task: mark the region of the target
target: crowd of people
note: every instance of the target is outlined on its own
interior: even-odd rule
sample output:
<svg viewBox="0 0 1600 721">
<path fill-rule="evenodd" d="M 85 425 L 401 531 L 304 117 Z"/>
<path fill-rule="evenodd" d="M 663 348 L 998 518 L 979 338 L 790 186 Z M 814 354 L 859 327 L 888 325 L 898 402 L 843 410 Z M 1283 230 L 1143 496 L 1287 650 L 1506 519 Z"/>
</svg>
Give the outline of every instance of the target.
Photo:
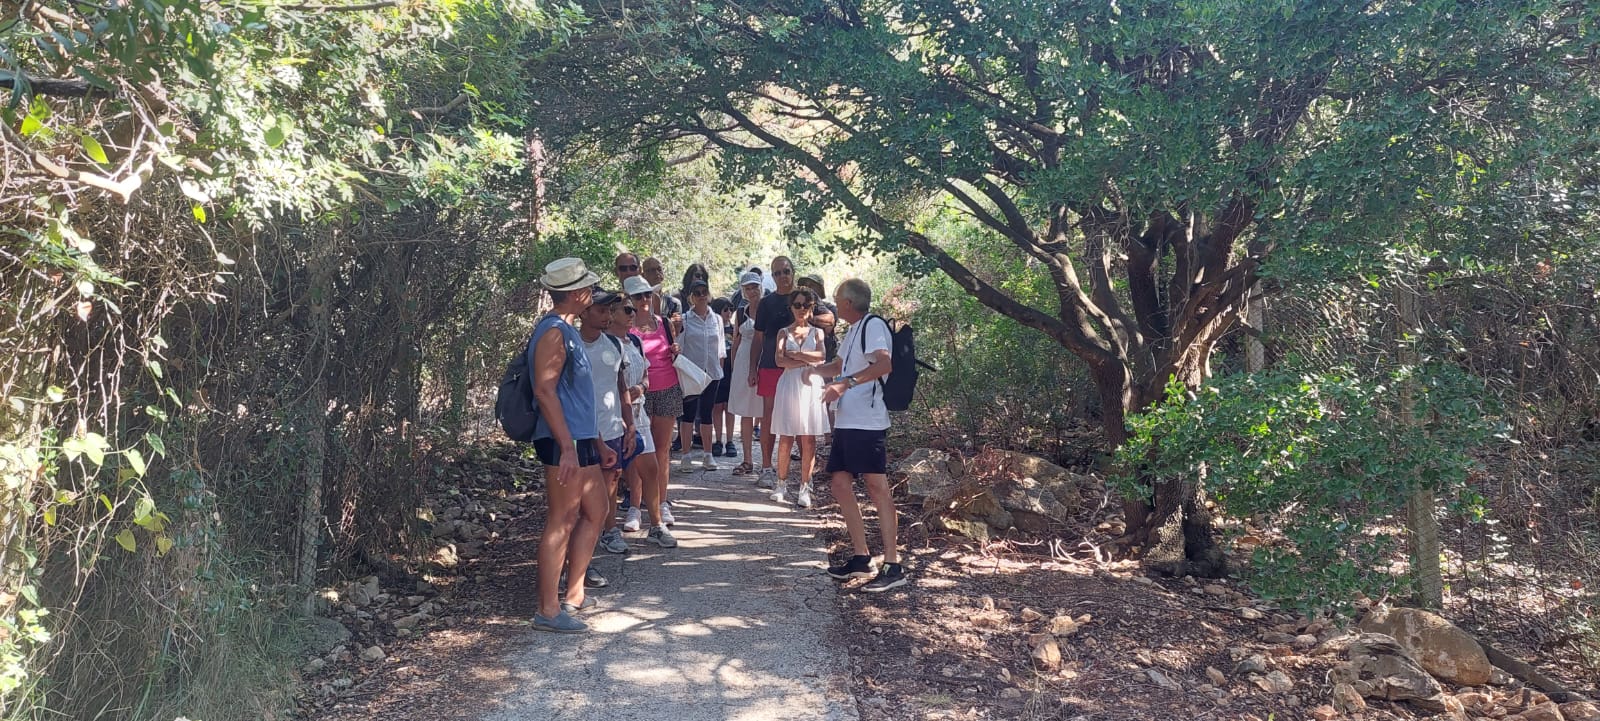
<svg viewBox="0 0 1600 721">
<path fill-rule="evenodd" d="M 576 633 L 588 630 L 575 616 L 594 604 L 585 591 L 608 584 L 589 564 L 596 549 L 619 554 L 630 550 L 625 534 L 645 530 L 645 541 L 666 549 L 677 547 L 668 489 L 674 452 L 679 466 L 719 470 L 717 458 L 741 459 L 732 469 L 736 476 L 751 477 L 779 504 L 788 501 L 793 453 L 799 452 L 793 504 L 806 509 L 812 505 L 811 481 L 819 449 L 825 449 L 830 489 L 848 528 L 854 555 L 826 571 L 837 580 L 871 578 L 861 590 L 878 593 L 907 583 L 897 552 L 897 518 L 887 480 L 886 434 L 891 420 L 878 383 L 891 370 L 890 329 L 881 319 L 869 320 L 871 288 L 859 278 L 839 283 L 829 304 L 820 276 L 797 276 L 791 260 L 779 255 L 768 267 L 743 268 L 732 296 L 713 296 L 709 271 L 699 263 L 687 267 L 678 293 L 667 292 L 661 260 L 623 252 L 614 259 L 615 290 L 601 289 L 601 278 L 579 258 L 564 258 L 548 264 L 540 281 L 554 308 L 537 321 L 529 347 L 533 391 L 539 414 L 533 445 L 547 476 L 548 518 L 537 551 L 538 610 L 532 625 L 546 631 Z M 881 565 L 872 561 L 854 485 L 858 477 L 878 510 L 884 547 Z M 699 370 L 696 393 L 686 396 L 679 377 L 683 364 Z M 582 582 L 566 580 L 570 569 L 584 569 Z M 834 333 L 840 320 L 849 325 L 842 341 Z"/>
</svg>

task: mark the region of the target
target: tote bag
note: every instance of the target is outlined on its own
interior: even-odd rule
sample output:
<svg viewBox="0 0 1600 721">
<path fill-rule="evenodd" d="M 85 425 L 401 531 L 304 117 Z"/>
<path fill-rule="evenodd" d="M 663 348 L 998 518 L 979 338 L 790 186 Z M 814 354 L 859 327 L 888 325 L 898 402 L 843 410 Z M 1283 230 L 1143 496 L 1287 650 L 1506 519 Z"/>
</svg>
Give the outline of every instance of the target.
<svg viewBox="0 0 1600 721">
<path fill-rule="evenodd" d="M 707 374 L 692 361 L 684 355 L 680 355 L 675 359 L 673 364 L 677 372 L 680 386 L 685 397 L 697 396 L 702 393 L 711 380 Z"/>
</svg>

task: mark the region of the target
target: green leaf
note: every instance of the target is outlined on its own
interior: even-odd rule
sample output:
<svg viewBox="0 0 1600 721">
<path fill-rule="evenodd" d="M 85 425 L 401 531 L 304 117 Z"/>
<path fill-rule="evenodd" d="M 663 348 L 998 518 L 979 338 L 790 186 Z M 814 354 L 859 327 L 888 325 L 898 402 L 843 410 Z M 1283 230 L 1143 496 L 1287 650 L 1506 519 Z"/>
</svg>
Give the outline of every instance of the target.
<svg viewBox="0 0 1600 721">
<path fill-rule="evenodd" d="M 147 433 L 145 439 L 152 449 L 156 456 L 164 457 L 167 453 L 164 441 L 160 436 L 154 433 Z"/>
<path fill-rule="evenodd" d="M 162 379 L 163 377 L 164 371 L 159 361 L 154 360 L 150 360 L 146 362 L 147 367 L 153 376 L 158 379 Z"/>
<path fill-rule="evenodd" d="M 89 158 L 102 165 L 109 165 L 109 159 L 102 145 L 93 137 L 85 133 L 79 135 L 84 152 Z"/>
<path fill-rule="evenodd" d="M 276 148 L 282 144 L 285 138 L 284 130 L 277 125 L 274 125 L 267 128 L 265 132 L 265 140 L 269 147 Z"/>
<path fill-rule="evenodd" d="M 198 203 L 192 204 L 191 212 L 196 221 L 203 224 L 207 219 L 207 215 L 206 211 L 202 205 Z"/>
<path fill-rule="evenodd" d="M 131 553 L 136 551 L 137 547 L 136 538 L 130 529 L 122 529 L 114 538 L 117 543 L 126 551 Z"/>
<path fill-rule="evenodd" d="M 86 433 L 83 437 L 85 455 L 97 465 L 103 465 L 109 444 L 102 435 L 95 433 Z"/>
<path fill-rule="evenodd" d="M 136 503 L 134 509 L 134 519 L 136 523 L 140 522 L 152 515 L 156 509 L 156 505 L 153 499 L 148 496 L 142 496 Z"/>
<path fill-rule="evenodd" d="M 164 534 L 158 534 L 155 539 L 157 552 L 157 556 L 163 556 L 171 550 L 173 546 L 173 540 L 168 536 Z"/>
<path fill-rule="evenodd" d="M 130 448 L 123 451 L 124 459 L 137 476 L 141 477 L 145 474 L 147 467 L 145 460 L 139 450 L 135 448 Z"/>
<path fill-rule="evenodd" d="M 39 132 L 43 129 L 43 124 L 37 118 L 32 115 L 28 115 L 23 118 L 19 129 L 21 134 L 25 137 L 31 137 Z"/>
<path fill-rule="evenodd" d="M 47 526 L 54 527 L 57 523 L 57 518 L 55 506 L 51 506 L 44 509 L 43 514 L 43 519 Z"/>
<path fill-rule="evenodd" d="M 41 605 L 38 596 L 36 587 L 30 584 L 22 586 L 18 591 L 32 606 L 37 606 Z"/>
<path fill-rule="evenodd" d="M 108 513 L 114 512 L 114 508 L 112 500 L 105 494 L 99 494 L 98 498 Z"/>
</svg>

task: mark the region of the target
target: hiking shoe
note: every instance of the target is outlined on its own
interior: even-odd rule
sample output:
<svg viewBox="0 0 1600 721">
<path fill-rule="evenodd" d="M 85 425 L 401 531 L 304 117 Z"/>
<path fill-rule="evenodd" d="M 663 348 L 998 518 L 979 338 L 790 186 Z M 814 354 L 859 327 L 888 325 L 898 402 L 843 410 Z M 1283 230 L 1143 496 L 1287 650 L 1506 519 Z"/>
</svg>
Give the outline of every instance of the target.
<svg viewBox="0 0 1600 721">
<path fill-rule="evenodd" d="M 759 488 L 774 488 L 776 485 L 776 470 L 770 467 L 766 467 L 761 469 L 757 478 L 756 485 Z"/>
<path fill-rule="evenodd" d="M 832 566 L 827 569 L 827 574 L 831 577 L 838 580 L 847 580 L 874 577 L 873 566 L 871 557 L 864 555 L 854 555 L 847 563 Z"/>
<path fill-rule="evenodd" d="M 534 629 L 558 633 L 581 633 L 589 630 L 587 625 L 571 617 L 566 611 L 562 610 L 554 618 L 547 618 L 537 613 L 534 614 L 531 625 Z"/>
<path fill-rule="evenodd" d="M 661 503 L 660 516 L 662 524 L 669 527 L 675 525 L 675 519 L 670 510 L 669 503 Z"/>
<path fill-rule="evenodd" d="M 897 563 L 885 563 L 880 571 L 874 579 L 861 587 L 860 591 L 872 593 L 883 592 L 908 584 L 902 565 Z"/>
<path fill-rule="evenodd" d="M 586 597 L 584 601 L 577 606 L 565 601 L 561 602 L 560 606 L 563 614 L 575 614 L 583 610 L 593 608 L 597 603 L 594 597 Z"/>
<path fill-rule="evenodd" d="M 648 532 L 646 540 L 654 543 L 663 548 L 677 548 L 678 542 L 675 538 L 664 525 L 654 527 Z"/>
<path fill-rule="evenodd" d="M 584 582 L 585 588 L 602 588 L 609 585 L 609 581 L 592 567 L 586 568 Z"/>
<path fill-rule="evenodd" d="M 732 442 L 725 444 L 723 456 L 727 458 L 738 458 L 739 454 L 738 450 Z"/>
<path fill-rule="evenodd" d="M 777 486 L 769 496 L 769 498 L 772 502 L 781 504 L 785 502 L 785 495 L 783 486 Z"/>
<path fill-rule="evenodd" d="M 812 507 L 812 500 L 809 485 L 803 485 L 798 492 L 795 503 L 799 507 L 808 509 Z"/>
<path fill-rule="evenodd" d="M 714 457 L 720 457 L 724 455 L 724 444 L 721 442 L 714 442 L 712 445 L 711 455 Z"/>
<path fill-rule="evenodd" d="M 616 527 L 611 527 L 602 533 L 599 539 L 599 547 L 604 551 L 615 554 L 622 554 L 628 552 L 629 546 L 625 539 L 622 537 L 621 530 Z"/>
<path fill-rule="evenodd" d="M 624 531 L 631 532 L 636 532 L 640 530 L 641 526 L 641 512 L 638 507 L 628 508 L 625 522 L 622 527 Z"/>
</svg>

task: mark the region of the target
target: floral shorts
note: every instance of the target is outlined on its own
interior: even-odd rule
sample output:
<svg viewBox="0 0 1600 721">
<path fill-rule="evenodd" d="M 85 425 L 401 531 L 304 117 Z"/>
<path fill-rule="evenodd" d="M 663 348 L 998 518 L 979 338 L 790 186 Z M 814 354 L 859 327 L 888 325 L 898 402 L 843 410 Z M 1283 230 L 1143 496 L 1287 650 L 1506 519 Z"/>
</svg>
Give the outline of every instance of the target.
<svg viewBox="0 0 1600 721">
<path fill-rule="evenodd" d="M 675 384 L 671 387 L 660 391 L 651 390 L 645 393 L 645 410 L 647 415 L 653 418 L 667 416 L 677 419 L 683 412 L 683 397 L 681 387 Z"/>
</svg>

